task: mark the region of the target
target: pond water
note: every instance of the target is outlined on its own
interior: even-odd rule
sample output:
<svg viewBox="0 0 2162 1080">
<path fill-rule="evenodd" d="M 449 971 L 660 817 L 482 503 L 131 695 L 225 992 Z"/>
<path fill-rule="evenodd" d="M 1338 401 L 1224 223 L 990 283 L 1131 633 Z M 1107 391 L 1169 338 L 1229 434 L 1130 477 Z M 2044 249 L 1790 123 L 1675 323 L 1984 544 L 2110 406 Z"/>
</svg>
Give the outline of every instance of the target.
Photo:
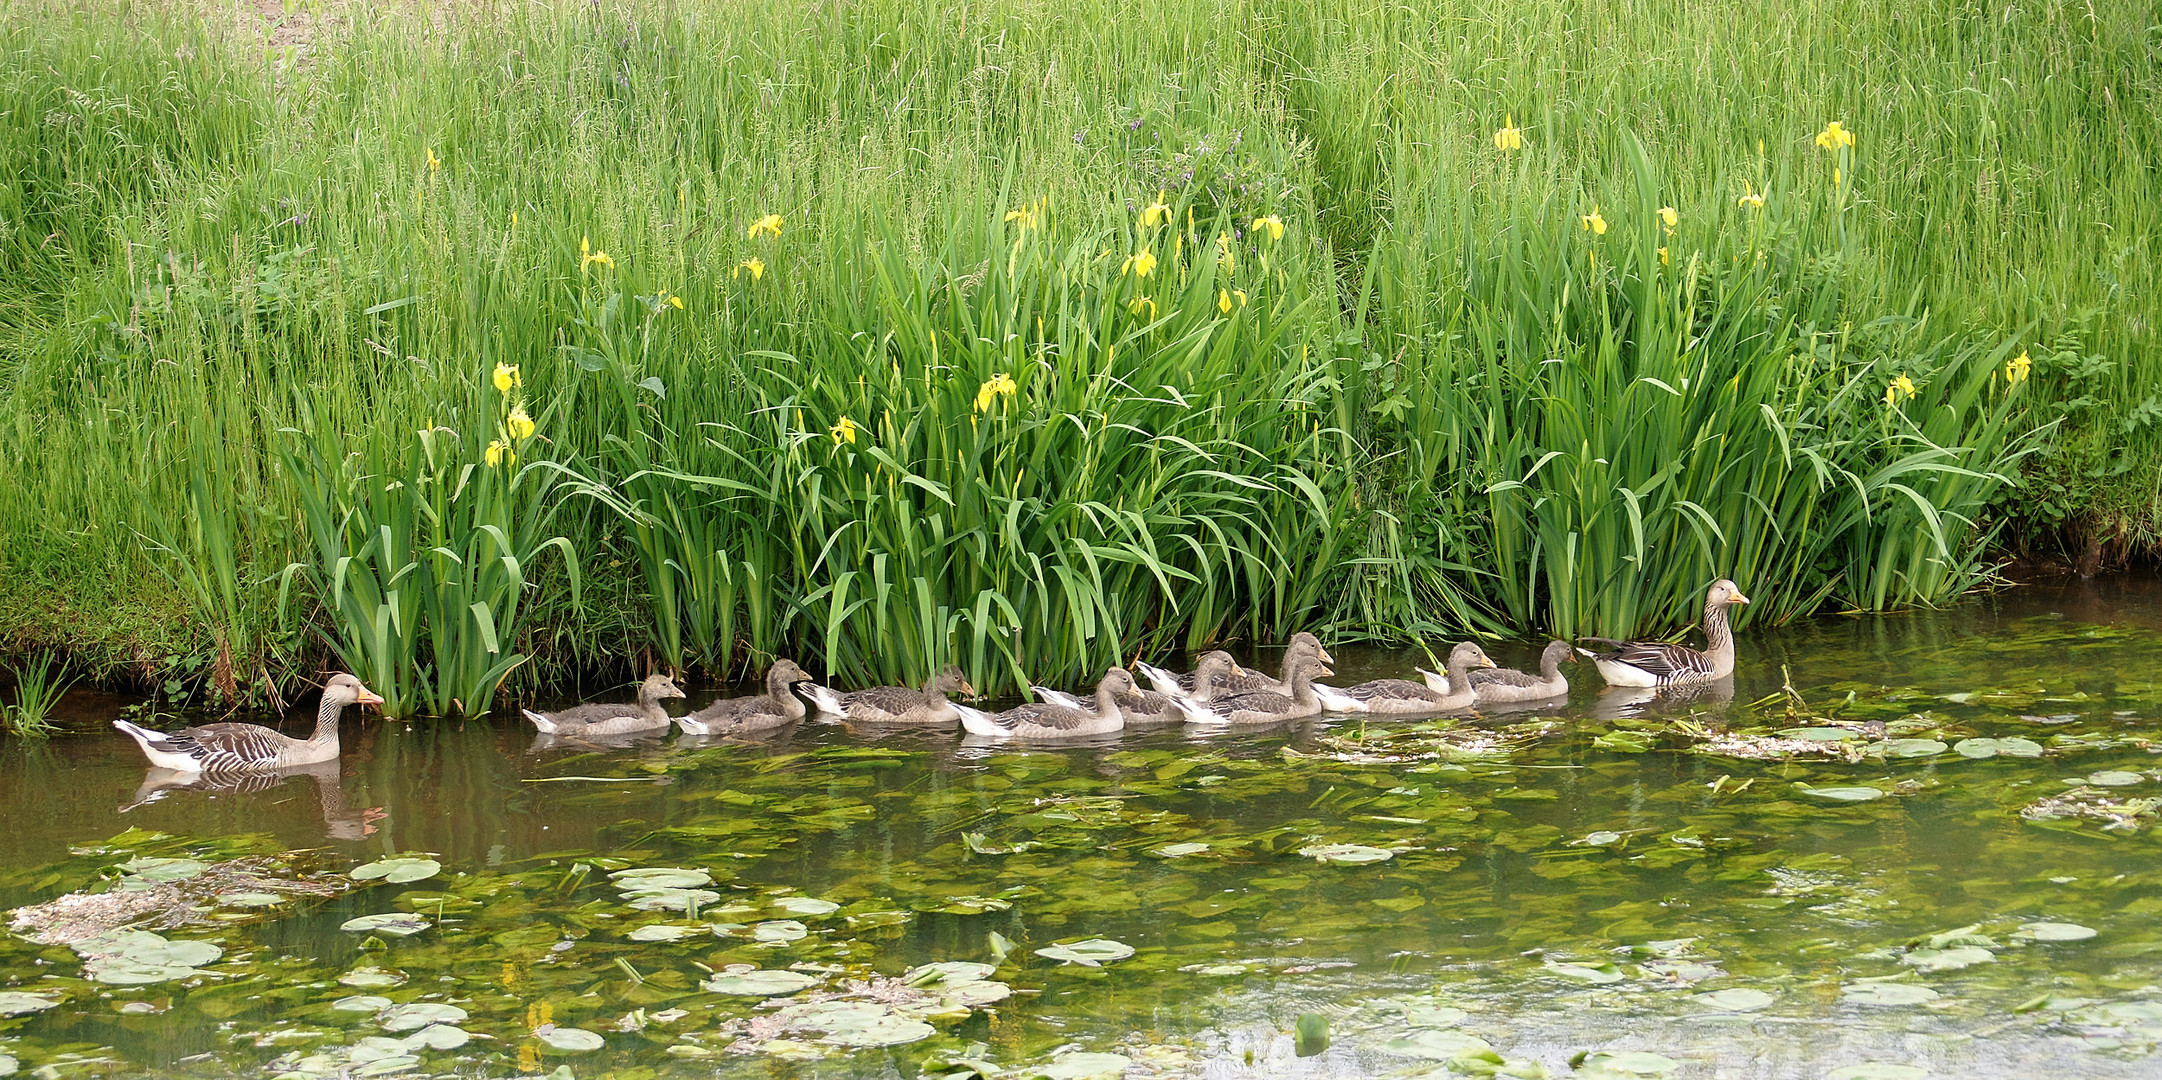
<svg viewBox="0 0 2162 1080">
<path fill-rule="evenodd" d="M 2151 826 L 2162 789 L 2162 586 L 2125 579 L 2015 590 L 1943 612 L 1831 619 L 1743 635 L 1733 691 L 1644 701 L 1604 692 L 1587 664 L 1566 706 L 1430 721 L 1324 720 L 1279 730 L 1139 730 L 1076 746 L 982 746 L 951 732 L 878 732 L 812 723 L 748 744 L 668 738 L 616 747 L 540 744 L 505 718 L 493 724 L 349 724 L 341 767 L 241 791 L 158 786 L 109 720 L 125 702 L 82 692 L 68 698 L 67 736 L 0 746 L 0 910 L 83 890 L 193 889 L 203 922 L 68 947 L 0 934 L 0 1074 L 740 1076 L 1359 1077 L 2150 1077 L 2162 1075 L 2162 849 Z M 1343 648 L 1336 682 L 1406 673 L 1424 654 Z M 277 890 L 295 874 L 332 885 L 320 899 Z M 1491 646 L 1502 663 L 1531 663 L 1537 642 Z M 258 884 L 223 861 L 256 854 Z"/>
</svg>

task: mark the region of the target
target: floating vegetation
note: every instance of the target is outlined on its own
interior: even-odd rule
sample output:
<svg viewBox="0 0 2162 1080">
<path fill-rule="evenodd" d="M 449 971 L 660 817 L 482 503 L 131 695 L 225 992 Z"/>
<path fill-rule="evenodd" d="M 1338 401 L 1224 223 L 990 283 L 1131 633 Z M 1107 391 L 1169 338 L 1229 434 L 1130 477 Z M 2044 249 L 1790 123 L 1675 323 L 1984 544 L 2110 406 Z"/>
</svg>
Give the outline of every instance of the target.
<svg viewBox="0 0 2162 1080">
<path fill-rule="evenodd" d="M 2019 815 L 2023 818 L 2036 821 L 2091 821 L 2101 823 L 2105 829 L 2128 832 L 2134 832 L 2151 825 L 2162 812 L 2162 796 L 2128 796 L 2098 787 L 2081 786 L 2065 792 L 2042 797 L 2020 808 Z"/>
<path fill-rule="evenodd" d="M 280 856 L 250 856 L 213 862 L 187 858 L 138 857 L 118 865 L 119 874 L 102 889 L 86 889 L 12 911 L 10 928 L 42 944 L 73 944 L 133 925 L 167 929 L 205 925 L 230 925 L 272 917 L 272 909 L 293 900 L 334 898 L 352 887 L 327 875 L 305 879 L 299 875 L 309 853 L 296 853 Z"/>
</svg>

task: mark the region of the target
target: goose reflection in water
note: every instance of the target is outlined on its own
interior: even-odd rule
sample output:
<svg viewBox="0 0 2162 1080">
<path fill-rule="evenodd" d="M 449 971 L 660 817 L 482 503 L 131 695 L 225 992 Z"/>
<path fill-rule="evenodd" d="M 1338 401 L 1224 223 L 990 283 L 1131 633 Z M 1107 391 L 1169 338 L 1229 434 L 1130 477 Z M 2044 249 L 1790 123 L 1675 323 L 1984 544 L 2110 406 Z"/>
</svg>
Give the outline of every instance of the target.
<svg viewBox="0 0 2162 1080">
<path fill-rule="evenodd" d="M 257 794 L 278 789 L 295 777 L 307 777 L 313 784 L 326 838 L 333 840 L 358 841 L 378 831 L 375 823 L 387 816 L 381 806 L 354 810 L 346 807 L 340 763 L 336 760 L 269 771 L 192 773 L 156 767 L 149 768 L 132 801 L 118 808 L 121 814 L 160 800 L 177 791 L 244 794 Z"/>
<path fill-rule="evenodd" d="M 1671 712 L 1686 712 L 1700 706 L 1715 706 L 1730 703 L 1735 695 L 1734 678 L 1730 675 L 1720 679 L 1676 684 L 1658 688 L 1621 686 L 1609 686 L 1602 690 L 1591 711 L 1593 719 L 1608 720 Z"/>
</svg>

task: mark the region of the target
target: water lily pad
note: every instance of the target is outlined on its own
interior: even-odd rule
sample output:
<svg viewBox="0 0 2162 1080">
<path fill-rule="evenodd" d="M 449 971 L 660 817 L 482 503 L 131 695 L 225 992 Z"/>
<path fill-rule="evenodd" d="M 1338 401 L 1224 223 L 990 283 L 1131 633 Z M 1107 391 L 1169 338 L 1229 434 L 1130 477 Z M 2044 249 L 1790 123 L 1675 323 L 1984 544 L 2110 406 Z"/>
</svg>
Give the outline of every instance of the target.
<svg viewBox="0 0 2162 1080">
<path fill-rule="evenodd" d="M 1049 1064 L 1020 1072 L 1021 1076 L 1046 1080 L 1105 1080 L 1122 1076 L 1132 1067 L 1132 1060 L 1124 1055 L 1092 1052 L 1073 1052 L 1060 1055 Z"/>
<path fill-rule="evenodd" d="M 1885 792 L 1878 788 L 1862 786 L 1837 786 L 1817 787 L 1797 782 L 1796 788 L 1806 794 L 1814 797 L 1847 802 L 1857 802 L 1870 801 L 1884 797 Z"/>
<path fill-rule="evenodd" d="M 693 935 L 709 937 L 711 932 L 705 925 L 691 926 L 672 924 L 654 924 L 640 927 L 630 932 L 627 936 L 629 940 L 640 942 L 673 942 L 682 940 Z"/>
<path fill-rule="evenodd" d="M 1941 740 L 1925 738 L 1897 738 L 1888 740 L 1884 744 L 1885 753 L 1889 756 L 1904 758 L 1926 757 L 1944 752 L 1949 747 Z"/>
<path fill-rule="evenodd" d="M 1930 1075 L 1929 1070 L 1923 1067 L 1905 1064 L 1871 1062 L 1836 1068 L 1825 1074 L 1825 1080 L 1923 1080 Z"/>
<path fill-rule="evenodd" d="M 2035 941 L 2050 942 L 2066 942 L 2090 939 L 2097 936 L 2098 930 L 2078 924 L 2055 922 L 2035 922 L 2024 924 L 2020 929 L 2023 934 Z"/>
<path fill-rule="evenodd" d="M 1924 1004 L 1938 999 L 1940 994 L 1930 987 L 1915 984 L 1891 982 L 1851 983 L 1842 987 L 1842 1001 L 1853 1004 L 1883 1006 L 1900 1006 Z"/>
<path fill-rule="evenodd" d="M 901 978 L 910 986 L 924 987 L 974 982 L 986 979 L 996 970 L 993 965 L 962 961 L 946 961 L 926 964 L 909 969 Z"/>
<path fill-rule="evenodd" d="M 52 1008 L 60 1004 L 59 1000 L 20 992 L 5 991 L 0 993 L 0 1016 L 9 1016 L 30 1014 Z"/>
<path fill-rule="evenodd" d="M 832 901 L 802 896 L 784 896 L 776 898 L 771 902 L 773 907 L 782 912 L 800 917 L 817 917 L 837 911 L 840 905 Z"/>
<path fill-rule="evenodd" d="M 872 1047 L 904 1044 L 921 1040 L 936 1034 L 936 1029 L 927 1023 L 890 1013 L 872 1019 L 841 1025 L 828 1029 L 821 1042 L 850 1047 Z"/>
<path fill-rule="evenodd" d="M 1764 1008 L 1772 1004 L 1775 999 L 1773 995 L 1764 991 L 1751 988 L 1730 988 L 1697 995 L 1691 1000 L 1720 1012 L 1745 1012 Z"/>
<path fill-rule="evenodd" d="M 403 975 L 372 967 L 361 967 L 348 972 L 340 976 L 338 980 L 340 984 L 358 989 L 378 989 L 394 987 L 403 984 L 406 980 Z"/>
<path fill-rule="evenodd" d="M 2143 774 L 2120 770 L 2107 770 L 2093 773 L 2084 778 L 2088 784 L 2105 787 L 2132 786 L 2145 782 L 2146 778 Z"/>
<path fill-rule="evenodd" d="M 1982 737 L 1963 740 L 1953 746 L 1953 750 L 1962 756 L 1977 759 L 2001 756 L 2036 758 L 2042 756 L 2043 748 L 2031 740 L 2016 737 L 2004 739 Z"/>
<path fill-rule="evenodd" d="M 801 940 L 808 935 L 808 929 L 802 922 L 793 920 L 771 920 L 756 924 L 751 927 L 751 937 L 756 941 L 770 943 L 788 943 Z"/>
<path fill-rule="evenodd" d="M 769 997 L 796 993 L 820 982 L 816 977 L 795 971 L 764 969 L 755 969 L 741 972 L 725 972 L 708 979 L 700 984 L 703 989 L 715 993 L 746 996 Z"/>
<path fill-rule="evenodd" d="M 1491 1052 L 1492 1047 L 1483 1039 L 1454 1030 L 1421 1029 L 1388 1039 L 1379 1045 L 1380 1051 L 1393 1055 L 1434 1060 L 1448 1060 Z"/>
<path fill-rule="evenodd" d="M 360 866 L 349 872 L 348 876 L 358 880 L 371 880 L 380 879 L 392 884 L 396 884 L 422 880 L 436 876 L 441 870 L 440 862 L 431 858 L 409 857 L 398 857 L 374 862 Z"/>
<path fill-rule="evenodd" d="M 1393 858 L 1394 852 L 1388 849 L 1356 844 L 1327 844 L 1303 847 L 1297 852 L 1301 855 L 1324 863 L 1347 864 L 1363 864 L 1383 861 Z"/>
<path fill-rule="evenodd" d="M 145 931 L 111 931 L 73 944 L 72 948 L 85 959 L 85 974 L 95 981 L 110 985 L 142 985 L 191 977 L 199 973 L 195 969 L 218 960 L 224 952 L 220 946 L 201 940 L 169 940 L 158 934 Z"/>
<path fill-rule="evenodd" d="M 575 1027 L 554 1027 L 534 1031 L 534 1037 L 543 1044 L 555 1050 L 570 1053 L 581 1053 L 601 1049 L 605 1044 L 605 1039 L 595 1032 Z"/>
<path fill-rule="evenodd" d="M 1599 830 L 1587 834 L 1581 838 L 1570 843 L 1577 845 L 1599 847 L 1611 845 L 1623 839 L 1623 833 L 1609 830 Z"/>
<path fill-rule="evenodd" d="M 1091 967 L 1128 958 L 1135 954 L 1134 947 L 1109 939 L 1096 938 L 1065 944 L 1052 946 L 1035 950 L 1036 955 L 1073 964 Z"/>
<path fill-rule="evenodd" d="M 453 1005 L 425 1002 L 415 1002 L 395 1006 L 385 1011 L 380 1018 L 381 1027 L 389 1031 L 408 1031 L 421 1029 L 431 1024 L 444 1023 L 456 1024 L 469 1018 L 466 1010 Z"/>
<path fill-rule="evenodd" d="M 423 1047 L 438 1050 L 447 1050 L 459 1048 L 470 1041 L 471 1034 L 454 1024 L 439 1023 L 424 1028 L 408 1038 L 407 1044 L 416 1048 Z"/>
<path fill-rule="evenodd" d="M 208 864 L 197 859 L 177 858 L 136 857 L 121 865 L 121 869 L 141 881 L 162 883 L 185 880 L 198 876 L 208 869 Z"/>
<path fill-rule="evenodd" d="M 1995 954 L 1984 948 L 1969 946 L 1962 946 L 1945 949 L 1924 948 L 1911 950 L 1901 957 L 1901 962 L 1926 971 L 1956 970 L 1982 963 L 1995 962 Z"/>
<path fill-rule="evenodd" d="M 702 908 L 719 902 L 721 894 L 708 890 L 700 889 L 662 888 L 625 893 L 626 901 L 631 908 L 647 911 L 669 910 L 687 913 L 694 908 Z"/>
<path fill-rule="evenodd" d="M 362 916 L 348 920 L 340 925 L 341 930 L 354 933 L 376 933 L 397 936 L 407 936 L 428 929 L 431 924 L 427 918 L 412 914 L 392 912 Z"/>
<path fill-rule="evenodd" d="M 1612 963 L 1595 966 L 1549 961 L 1545 965 L 1545 970 L 1556 975 L 1600 985 L 1612 984 L 1624 980 L 1627 976 Z"/>
<path fill-rule="evenodd" d="M 278 894 L 258 891 L 238 891 L 217 894 L 215 898 L 220 906 L 239 908 L 256 908 L 271 907 L 286 902 L 287 898 Z"/>
<path fill-rule="evenodd" d="M 711 884 L 713 880 L 710 873 L 703 869 L 689 868 L 656 867 L 619 870 L 608 875 L 620 889 L 631 890 L 689 889 Z"/>
<path fill-rule="evenodd" d="M 1597 1070 L 1634 1076 L 1663 1077 L 1679 1069 L 1681 1063 L 1660 1054 L 1646 1051 L 1623 1050 L 1619 1051 L 1600 1051 L 1586 1056 L 1583 1065 L 1586 1070 Z"/>
<path fill-rule="evenodd" d="M 374 1013 L 390 1007 L 393 1003 L 389 998 L 376 995 L 352 995 L 337 999 L 330 1004 L 332 1009 L 342 1011 Z"/>
</svg>

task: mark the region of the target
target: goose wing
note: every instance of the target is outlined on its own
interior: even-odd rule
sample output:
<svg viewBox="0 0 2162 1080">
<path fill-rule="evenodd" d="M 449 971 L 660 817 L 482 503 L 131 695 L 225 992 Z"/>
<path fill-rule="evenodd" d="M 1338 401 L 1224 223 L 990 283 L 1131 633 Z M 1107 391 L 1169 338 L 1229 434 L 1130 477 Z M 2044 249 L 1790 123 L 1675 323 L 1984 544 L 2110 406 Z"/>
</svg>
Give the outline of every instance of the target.
<svg viewBox="0 0 2162 1080">
<path fill-rule="evenodd" d="M 1422 684 L 1399 679 L 1381 679 L 1358 684 L 1343 691 L 1345 695 L 1361 701 L 1392 700 L 1407 700 L 1440 701 L 1443 697 Z"/>
<path fill-rule="evenodd" d="M 588 725 L 617 718 L 643 716 L 642 708 L 633 703 L 596 703 L 576 706 L 556 712 L 539 714 L 559 725 Z"/>
<path fill-rule="evenodd" d="M 1539 685 L 1544 681 L 1538 677 L 1517 670 L 1502 668 L 1472 670 L 1469 675 L 1469 681 L 1474 687 L 1495 686 L 1503 686 L 1530 687 Z"/>
<path fill-rule="evenodd" d="M 189 755 L 203 763 L 205 773 L 220 769 L 239 769 L 272 762 L 294 741 L 261 724 L 220 723 L 188 728 L 169 734 L 159 748 Z"/>
<path fill-rule="evenodd" d="M 891 715 L 900 715 L 922 707 L 928 703 L 930 696 L 918 689 L 890 686 L 878 686 L 842 695 L 842 701 L 851 710 L 859 709 Z"/>
<path fill-rule="evenodd" d="M 1010 730 L 1027 726 L 1059 731 L 1073 730 L 1094 719 L 1090 713 L 1045 702 L 1026 704 L 991 717 L 999 726 Z"/>
<path fill-rule="evenodd" d="M 1283 713 L 1295 707 L 1296 701 L 1287 695 L 1272 690 L 1254 690 L 1215 698 L 1208 703 L 1211 710 L 1226 716 L 1240 712 L 1263 713 Z"/>
<path fill-rule="evenodd" d="M 1597 660 L 1624 664 L 1652 674 L 1662 682 L 1708 676 L 1712 673 L 1712 663 L 1705 654 L 1695 649 L 1675 643 L 1653 642 L 1623 642 L 1600 638 L 1588 638 L 1614 647 L 1607 652 L 1590 654 Z"/>
</svg>

